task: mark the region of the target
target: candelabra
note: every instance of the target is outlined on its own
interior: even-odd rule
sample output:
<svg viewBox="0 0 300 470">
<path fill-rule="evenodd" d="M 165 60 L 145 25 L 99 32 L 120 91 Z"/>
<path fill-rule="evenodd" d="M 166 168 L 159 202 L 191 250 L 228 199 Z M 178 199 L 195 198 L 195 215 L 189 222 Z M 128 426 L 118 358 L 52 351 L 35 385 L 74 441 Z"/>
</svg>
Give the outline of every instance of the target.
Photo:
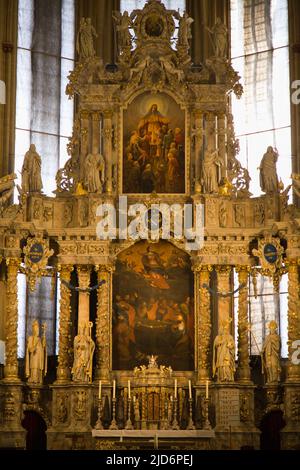
<svg viewBox="0 0 300 470">
<path fill-rule="evenodd" d="M 102 398 L 98 398 L 98 404 L 97 417 L 97 421 L 95 427 L 95 429 L 99 430 L 103 430 L 104 428 L 102 422 Z"/>
<path fill-rule="evenodd" d="M 189 430 L 194 430 L 195 428 L 195 427 L 192 416 L 192 402 L 193 402 L 192 398 L 189 398 L 189 420 L 187 428 Z"/>
<path fill-rule="evenodd" d="M 171 429 L 170 428 L 170 424 L 168 420 L 168 402 L 165 398 L 164 400 L 163 411 L 162 415 L 162 419 L 160 429 L 165 430 Z"/>
<path fill-rule="evenodd" d="M 203 428 L 203 429 L 207 430 L 211 430 L 212 428 L 209 419 L 209 398 L 205 398 L 204 401 L 204 412 L 205 422 Z"/>
<path fill-rule="evenodd" d="M 172 429 L 174 430 L 178 430 L 180 429 L 177 419 L 177 398 L 174 398 L 174 402 L 172 403 L 174 403 L 173 418 Z"/>
<path fill-rule="evenodd" d="M 116 397 L 113 397 L 112 400 L 112 420 L 109 429 L 112 430 L 117 430 L 118 428 L 118 426 L 115 418 L 116 414 Z"/>
<path fill-rule="evenodd" d="M 131 398 L 128 398 L 128 411 L 127 409 L 128 413 L 127 412 L 128 416 L 128 417 L 125 428 L 126 430 L 130 430 L 134 429 L 132 424 L 131 417 Z"/>
</svg>

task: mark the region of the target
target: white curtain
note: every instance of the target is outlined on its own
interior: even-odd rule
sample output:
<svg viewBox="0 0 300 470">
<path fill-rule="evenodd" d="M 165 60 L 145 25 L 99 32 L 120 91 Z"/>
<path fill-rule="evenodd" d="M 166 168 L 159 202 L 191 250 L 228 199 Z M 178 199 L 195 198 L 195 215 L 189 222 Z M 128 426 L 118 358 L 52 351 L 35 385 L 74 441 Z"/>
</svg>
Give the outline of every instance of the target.
<svg viewBox="0 0 300 470">
<path fill-rule="evenodd" d="M 52 191 L 55 190 L 55 176 L 57 169 L 63 165 L 67 158 L 66 145 L 72 132 L 73 114 L 73 102 L 68 99 L 65 93 L 68 72 L 73 69 L 74 61 L 74 25 L 75 19 L 74 0 L 19 0 L 18 27 L 17 78 L 16 122 L 15 170 L 19 177 L 24 156 L 29 147 L 30 143 L 34 143 L 42 159 L 42 166 L 43 192 L 48 195 L 52 195 Z"/>
<path fill-rule="evenodd" d="M 24 156 L 29 147 L 30 143 L 34 143 L 42 159 L 43 192 L 47 195 L 52 196 L 55 189 L 55 176 L 58 168 L 63 166 L 68 157 L 66 147 L 68 140 L 72 133 L 73 115 L 73 101 L 69 100 L 65 94 L 68 73 L 74 68 L 75 0 L 19 0 L 18 13 L 17 87 L 16 114 L 15 169 L 19 179 Z M 51 278 L 42 278 L 40 286 L 31 294 L 26 287 L 26 280 L 24 275 L 19 275 L 18 286 L 19 317 L 18 322 L 18 356 L 24 358 L 26 335 L 31 333 L 31 321 L 36 318 L 48 324 L 47 333 L 48 355 L 55 354 L 56 346 L 56 336 L 58 328 L 58 311 L 55 299 L 50 297 L 51 285 Z"/>
<path fill-rule="evenodd" d="M 146 0 L 121 0 L 121 12 L 127 11 L 130 12 L 134 10 L 135 9 L 143 9 L 146 3 Z M 162 2 L 168 10 L 169 9 L 178 10 L 179 8 L 182 13 L 185 9 L 185 0 L 163 0 Z"/>
<path fill-rule="evenodd" d="M 290 181 L 292 157 L 291 152 L 291 133 L 289 71 L 288 14 L 288 0 L 231 0 L 231 53 L 233 66 L 241 75 L 244 88 L 244 94 L 241 100 L 232 99 L 232 108 L 235 121 L 236 134 L 240 141 L 241 151 L 239 157 L 243 165 L 247 167 L 252 178 L 250 189 L 254 196 L 261 194 L 258 168 L 262 157 L 269 145 L 276 147 L 279 152 L 279 159 L 277 165 L 278 174 L 287 186 Z"/>
</svg>

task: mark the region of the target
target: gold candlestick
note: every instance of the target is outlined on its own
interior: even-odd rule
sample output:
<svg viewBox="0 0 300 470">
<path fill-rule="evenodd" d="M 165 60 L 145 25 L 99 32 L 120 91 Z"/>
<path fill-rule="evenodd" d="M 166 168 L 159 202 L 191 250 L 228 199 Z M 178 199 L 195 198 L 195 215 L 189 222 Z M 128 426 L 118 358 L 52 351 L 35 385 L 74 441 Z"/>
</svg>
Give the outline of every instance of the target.
<svg viewBox="0 0 300 470">
<path fill-rule="evenodd" d="M 174 402 L 173 400 L 174 405 L 173 412 L 173 418 L 172 429 L 175 430 L 179 430 L 180 428 L 177 419 L 177 395 L 176 398 L 174 396 Z"/>
<path fill-rule="evenodd" d="M 102 403 L 102 398 L 98 398 L 98 410 L 97 414 L 98 418 L 95 427 L 95 429 L 99 430 L 103 430 L 104 428 L 102 422 L 102 408 L 103 410 Z"/>
<path fill-rule="evenodd" d="M 195 428 L 195 427 L 192 416 L 192 402 L 193 402 L 192 398 L 189 398 L 189 420 L 187 428 L 189 430 L 194 430 Z"/>
<path fill-rule="evenodd" d="M 204 400 L 204 407 L 205 417 L 205 421 L 203 429 L 207 430 L 211 430 L 212 429 L 211 425 L 209 421 L 209 400 L 210 399 L 206 398 Z"/>
<path fill-rule="evenodd" d="M 132 424 L 131 417 L 131 397 L 128 397 L 128 411 L 127 409 L 128 413 L 127 412 L 128 416 L 128 417 L 125 428 L 126 430 L 130 430 L 134 429 Z"/>
<path fill-rule="evenodd" d="M 116 397 L 113 397 L 112 400 L 112 420 L 109 429 L 112 430 L 117 430 L 118 428 L 118 426 L 115 418 L 116 414 Z"/>
</svg>

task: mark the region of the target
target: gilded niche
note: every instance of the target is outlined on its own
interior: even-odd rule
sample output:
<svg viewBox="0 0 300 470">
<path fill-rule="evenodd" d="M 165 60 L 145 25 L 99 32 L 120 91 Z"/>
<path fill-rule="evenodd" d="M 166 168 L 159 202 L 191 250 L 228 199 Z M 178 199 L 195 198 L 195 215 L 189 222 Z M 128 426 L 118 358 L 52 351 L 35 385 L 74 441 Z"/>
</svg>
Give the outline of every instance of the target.
<svg viewBox="0 0 300 470">
<path fill-rule="evenodd" d="M 160 92 L 155 95 L 148 93 L 144 93 L 135 98 L 124 112 L 123 171 L 123 192 L 128 193 L 170 193 L 185 193 L 185 134 L 184 130 L 185 114 L 178 104 L 168 95 Z"/>
<path fill-rule="evenodd" d="M 193 275 L 191 270 L 189 255 L 164 240 L 154 244 L 143 241 L 136 244 L 119 255 L 114 275 L 113 294 L 113 369 L 130 369 L 148 362 L 148 356 L 153 354 L 157 356 L 159 364 L 169 364 L 173 370 L 192 370 L 193 364 L 194 320 L 193 291 Z"/>
</svg>

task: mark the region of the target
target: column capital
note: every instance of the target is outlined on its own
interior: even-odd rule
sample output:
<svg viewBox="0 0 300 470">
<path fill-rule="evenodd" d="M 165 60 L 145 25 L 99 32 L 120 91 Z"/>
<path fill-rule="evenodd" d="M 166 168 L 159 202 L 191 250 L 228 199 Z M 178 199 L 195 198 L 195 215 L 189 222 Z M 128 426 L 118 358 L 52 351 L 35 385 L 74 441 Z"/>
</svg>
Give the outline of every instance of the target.
<svg viewBox="0 0 300 470">
<path fill-rule="evenodd" d="M 65 264 L 58 264 L 57 267 L 57 272 L 59 272 L 62 278 L 63 277 L 69 277 L 69 276 L 74 269 L 74 267 L 73 265 Z"/>
<path fill-rule="evenodd" d="M 232 266 L 230 265 L 214 265 L 215 269 L 218 274 L 230 274 L 231 270 L 232 270 Z"/>
<path fill-rule="evenodd" d="M 235 266 L 235 269 L 238 274 L 248 274 L 246 275 L 250 274 L 251 270 L 251 266 L 249 265 L 239 265 Z"/>
<path fill-rule="evenodd" d="M 6 265 L 12 267 L 19 268 L 19 267 L 21 263 L 21 259 L 17 257 L 7 257 L 6 260 Z"/>
<path fill-rule="evenodd" d="M 213 268 L 213 266 L 212 265 L 208 265 L 196 264 L 192 266 L 192 271 L 196 273 L 199 272 L 212 272 Z"/>
</svg>

